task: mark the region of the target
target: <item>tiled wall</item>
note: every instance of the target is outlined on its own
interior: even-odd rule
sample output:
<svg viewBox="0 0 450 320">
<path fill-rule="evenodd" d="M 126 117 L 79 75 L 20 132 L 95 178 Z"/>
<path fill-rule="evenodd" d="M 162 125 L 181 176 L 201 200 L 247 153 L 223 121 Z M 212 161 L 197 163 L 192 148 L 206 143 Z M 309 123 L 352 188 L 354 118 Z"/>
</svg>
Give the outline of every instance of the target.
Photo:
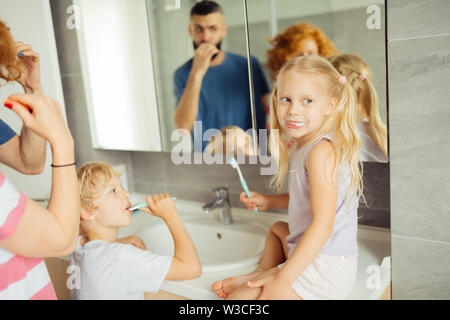
<svg viewBox="0 0 450 320">
<path fill-rule="evenodd" d="M 450 299 L 450 169 L 450 138 L 449 134 L 450 112 L 450 6 L 449 0 L 388 0 L 389 80 L 389 116 L 390 138 L 391 180 L 392 282 L 392 299 Z"/>
</svg>

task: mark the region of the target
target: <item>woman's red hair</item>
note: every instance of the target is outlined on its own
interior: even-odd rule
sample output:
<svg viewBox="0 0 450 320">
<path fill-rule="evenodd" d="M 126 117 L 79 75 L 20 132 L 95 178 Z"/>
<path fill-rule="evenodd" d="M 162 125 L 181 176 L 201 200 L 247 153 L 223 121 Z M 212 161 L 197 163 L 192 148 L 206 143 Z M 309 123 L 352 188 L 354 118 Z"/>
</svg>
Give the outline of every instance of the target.
<svg viewBox="0 0 450 320">
<path fill-rule="evenodd" d="M 286 57 L 290 54 L 295 53 L 298 49 L 298 45 L 304 38 L 313 38 L 317 44 L 320 56 L 327 57 L 338 53 L 338 51 L 331 40 L 318 28 L 313 25 L 305 23 L 300 23 L 292 26 L 287 29 L 282 33 L 278 34 L 274 39 L 270 40 L 270 42 L 273 48 L 267 51 L 268 58 L 267 61 L 267 67 L 269 68 L 272 78 L 276 79 L 278 72 L 286 62 Z"/>
<path fill-rule="evenodd" d="M 0 20 L 0 78 L 9 81 L 14 81 L 19 78 L 21 73 L 22 63 L 17 57 L 14 40 L 11 35 L 9 29 L 4 22 Z"/>
</svg>

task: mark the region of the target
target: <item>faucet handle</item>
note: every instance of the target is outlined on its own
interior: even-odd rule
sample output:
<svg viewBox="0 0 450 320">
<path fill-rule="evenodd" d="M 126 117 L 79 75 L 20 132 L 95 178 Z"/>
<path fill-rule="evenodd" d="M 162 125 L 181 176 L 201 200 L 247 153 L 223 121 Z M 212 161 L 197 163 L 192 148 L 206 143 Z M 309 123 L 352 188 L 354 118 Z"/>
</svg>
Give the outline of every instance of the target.
<svg viewBox="0 0 450 320">
<path fill-rule="evenodd" d="M 216 192 L 216 198 L 219 198 L 228 199 L 229 195 L 229 188 L 226 186 L 222 187 L 219 187 L 212 190 L 212 191 Z"/>
</svg>

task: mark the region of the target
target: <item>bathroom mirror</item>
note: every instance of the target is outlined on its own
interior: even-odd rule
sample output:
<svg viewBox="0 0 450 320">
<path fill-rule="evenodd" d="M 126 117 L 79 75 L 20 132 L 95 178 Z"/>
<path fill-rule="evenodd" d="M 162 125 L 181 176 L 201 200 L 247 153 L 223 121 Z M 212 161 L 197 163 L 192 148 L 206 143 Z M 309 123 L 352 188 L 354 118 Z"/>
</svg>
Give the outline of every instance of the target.
<svg viewBox="0 0 450 320">
<path fill-rule="evenodd" d="M 248 9 L 249 42 L 252 54 L 260 60 L 272 90 L 274 81 L 274 73 L 283 59 L 288 59 L 302 54 L 301 50 L 306 50 L 305 54 L 333 55 L 337 54 L 325 44 L 312 44 L 313 48 L 308 48 L 308 42 L 298 35 L 301 31 L 308 35 L 304 24 L 311 25 L 322 31 L 325 36 L 329 38 L 339 54 L 351 54 L 359 56 L 366 62 L 372 74 L 372 82 L 378 96 L 379 104 L 379 117 L 383 126 L 387 125 L 386 68 L 385 4 L 383 0 L 320 0 L 314 1 L 300 0 L 246 0 Z M 363 161 L 387 162 L 388 158 L 382 150 L 387 150 L 387 136 L 378 139 L 379 143 L 370 137 L 368 122 L 360 121 L 362 137 L 368 146 L 367 152 L 361 152 Z M 284 32 L 290 27 L 290 35 L 284 37 L 283 41 L 292 41 L 303 42 L 295 48 L 292 44 L 288 47 L 280 41 L 276 44 L 270 41 Z M 245 32 L 244 27 L 238 27 L 232 31 L 237 34 Z M 385 147 L 377 147 L 382 143 Z M 306 36 L 303 38 L 314 39 Z"/>
<path fill-rule="evenodd" d="M 195 47 L 204 42 L 212 43 L 221 38 L 220 49 L 225 63 L 209 67 L 201 85 L 205 89 L 200 93 L 199 114 L 197 120 L 202 120 L 203 126 L 199 136 L 201 148 L 205 150 L 208 140 L 221 129 L 230 128 L 233 134 L 252 129 L 249 74 L 246 46 L 246 34 L 232 31 L 245 26 L 244 4 L 242 0 L 218 0 L 223 20 L 193 22 L 190 9 L 199 2 L 194 0 L 75 0 L 68 15 L 75 21 L 85 88 L 93 148 L 135 151 L 171 151 L 188 137 L 189 145 L 183 144 L 183 151 L 191 151 L 195 145 L 194 127 L 186 133 L 175 129 L 180 128 L 174 118 L 177 105 L 186 87 L 190 68 L 184 68 L 182 79 L 176 77 L 176 72 L 193 58 Z M 239 64 L 239 76 L 229 77 L 217 82 L 209 75 L 212 68 L 229 69 Z M 220 37 L 210 36 L 218 31 L 220 26 L 226 26 Z M 219 112 L 215 112 L 217 101 L 224 101 Z M 209 95 L 207 104 L 202 105 L 204 97 Z M 230 63 L 232 54 L 238 63 Z M 209 125 L 207 118 L 215 124 Z M 213 138 L 218 146 L 219 139 Z"/>
<path fill-rule="evenodd" d="M 180 124 L 175 114 L 187 86 L 194 54 L 194 47 L 203 41 L 212 43 L 221 39 L 220 50 L 226 54 L 225 60 L 218 66 L 209 67 L 203 79 L 199 100 L 199 110 L 197 119 L 202 121 L 203 128 L 199 131 L 201 148 L 205 150 L 208 138 L 206 130 L 212 128 L 218 131 L 225 126 L 234 125 L 235 119 L 226 119 L 232 114 L 235 118 L 246 119 L 239 127 L 244 130 L 251 129 L 250 98 L 249 76 L 246 52 L 246 34 L 233 32 L 237 28 L 244 28 L 243 0 L 221 0 L 215 1 L 221 6 L 223 21 L 215 20 L 210 21 L 200 20 L 192 20 L 191 15 L 191 9 L 199 1 L 189 0 L 147 0 L 148 16 L 156 81 L 157 98 L 160 121 L 162 146 L 162 151 L 173 151 L 175 146 L 179 145 L 183 139 L 183 135 L 178 135 L 176 129 L 183 128 L 184 123 Z M 211 75 L 211 69 L 223 68 L 231 54 L 238 55 L 242 65 L 238 79 L 229 78 L 218 82 Z M 184 132 L 184 137 L 191 135 L 186 141 L 194 143 L 183 148 L 184 151 L 191 151 L 195 145 L 194 135 L 195 127 Z M 226 28 L 225 35 L 215 37 L 220 30 L 222 21 Z M 225 101 L 222 106 L 210 105 L 217 95 L 217 101 Z M 234 103 L 235 99 L 240 99 L 241 103 L 238 109 Z M 233 110 L 224 115 L 223 109 L 224 106 Z M 208 124 L 212 117 L 215 125 Z M 239 84 L 242 85 L 236 90 L 232 89 Z M 223 111 L 216 112 L 216 107 Z M 211 136 L 215 132 L 208 132 Z M 231 89 L 225 87 L 230 85 Z"/>
<path fill-rule="evenodd" d="M 155 78 L 153 72 L 154 64 L 151 58 L 151 48 L 148 27 L 145 2 L 141 0 L 128 1 L 124 0 L 109 1 L 105 0 L 75 0 L 74 5 L 69 7 L 72 11 L 76 21 L 77 36 L 84 87 L 93 147 L 100 149 L 131 150 L 138 151 L 161 151 L 161 142 L 157 111 Z"/>
</svg>

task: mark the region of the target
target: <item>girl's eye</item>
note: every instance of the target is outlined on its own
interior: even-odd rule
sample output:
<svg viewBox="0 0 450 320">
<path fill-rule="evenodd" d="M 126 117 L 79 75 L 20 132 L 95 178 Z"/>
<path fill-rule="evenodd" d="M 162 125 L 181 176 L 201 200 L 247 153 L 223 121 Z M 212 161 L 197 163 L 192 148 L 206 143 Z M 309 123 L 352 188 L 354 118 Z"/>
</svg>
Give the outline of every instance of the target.
<svg viewBox="0 0 450 320">
<path fill-rule="evenodd" d="M 312 100 L 307 98 L 305 99 L 303 99 L 303 103 L 305 104 L 309 104 L 312 103 Z"/>
<path fill-rule="evenodd" d="M 116 188 L 113 188 L 111 192 L 114 193 L 116 193 Z"/>
<path fill-rule="evenodd" d="M 283 97 L 279 100 L 284 103 L 289 103 L 290 101 L 290 99 L 286 97 Z"/>
</svg>

